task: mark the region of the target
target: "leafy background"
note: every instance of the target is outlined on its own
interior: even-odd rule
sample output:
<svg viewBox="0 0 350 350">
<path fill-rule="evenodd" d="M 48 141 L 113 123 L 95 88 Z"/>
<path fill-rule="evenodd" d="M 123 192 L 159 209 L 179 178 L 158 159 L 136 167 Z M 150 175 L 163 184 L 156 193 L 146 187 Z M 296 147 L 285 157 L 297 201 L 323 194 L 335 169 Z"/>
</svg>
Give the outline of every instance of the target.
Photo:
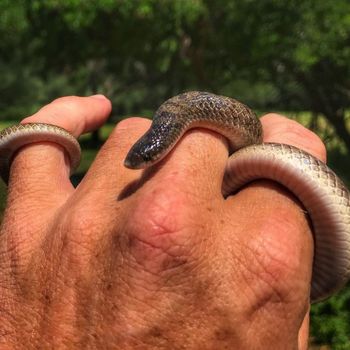
<svg viewBox="0 0 350 350">
<path fill-rule="evenodd" d="M 129 115 L 143 115 L 151 117 L 153 110 L 167 98 L 185 90 L 200 89 L 235 97 L 250 105 L 259 115 L 268 111 L 277 111 L 296 119 L 319 134 L 326 144 L 329 152 L 329 164 L 350 186 L 350 108 L 350 2 L 346 0 L 147 0 L 0 0 L 0 126 L 4 127 L 32 113 L 53 99 L 65 95 L 87 95 L 95 93 L 105 93 L 113 101 L 113 112 L 108 125 L 81 140 L 85 151 L 79 173 L 80 177 L 86 171 L 101 144 L 117 121 Z M 311 320 L 313 345 L 328 344 L 325 348 L 350 349 L 350 289 L 347 288 L 335 297 L 313 307 Z M 0 188 L 0 200 L 2 211 L 5 205 L 6 190 L 3 184 Z"/>
</svg>

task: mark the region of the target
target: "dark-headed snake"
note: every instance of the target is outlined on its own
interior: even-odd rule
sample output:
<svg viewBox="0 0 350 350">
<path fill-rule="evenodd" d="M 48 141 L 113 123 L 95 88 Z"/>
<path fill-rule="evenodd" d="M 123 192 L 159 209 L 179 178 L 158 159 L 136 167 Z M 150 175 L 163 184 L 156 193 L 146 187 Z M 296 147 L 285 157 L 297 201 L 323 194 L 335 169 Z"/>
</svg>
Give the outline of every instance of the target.
<svg viewBox="0 0 350 350">
<path fill-rule="evenodd" d="M 224 197 L 236 192 L 244 185 L 257 179 L 269 179 L 277 182 L 289 189 L 302 203 L 311 220 L 315 247 L 311 291 L 311 301 L 315 302 L 327 298 L 345 285 L 350 277 L 350 193 L 336 174 L 321 161 L 304 151 L 289 145 L 273 143 L 262 143 L 262 126 L 253 112 L 247 107 L 234 99 L 205 92 L 194 91 L 181 94 L 164 102 L 156 112 L 150 129 L 135 144 L 130 150 L 125 160 L 125 166 L 134 169 L 149 167 L 165 157 L 188 129 L 198 127 L 210 129 L 223 135 L 229 142 L 231 156 L 228 160 L 222 187 L 222 193 Z M 64 147 L 70 157 L 72 169 L 76 168 L 80 158 L 80 147 L 76 140 L 64 130 L 56 126 L 37 123 L 39 124 L 25 124 L 8 128 L 0 132 L 0 173 L 4 181 L 8 180 L 11 162 L 15 153 L 20 147 L 33 142 L 49 141 L 58 143 Z"/>
</svg>

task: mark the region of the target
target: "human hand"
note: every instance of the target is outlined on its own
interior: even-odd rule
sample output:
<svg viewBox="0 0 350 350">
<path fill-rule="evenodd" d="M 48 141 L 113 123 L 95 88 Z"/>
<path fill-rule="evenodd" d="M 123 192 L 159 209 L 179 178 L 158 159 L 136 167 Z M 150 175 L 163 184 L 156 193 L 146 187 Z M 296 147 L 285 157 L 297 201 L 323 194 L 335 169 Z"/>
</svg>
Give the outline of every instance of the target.
<svg viewBox="0 0 350 350">
<path fill-rule="evenodd" d="M 149 120 L 134 118 L 119 123 L 99 153 L 85 177 L 75 190 L 70 183 L 68 162 L 60 146 L 48 143 L 32 144 L 20 150 L 12 164 L 7 207 L 2 224 L 0 244 L 0 343 L 2 347 L 36 348 L 201 349 L 307 349 L 309 295 L 313 247 L 312 236 L 304 213 L 297 200 L 279 185 L 266 181 L 256 181 L 225 201 L 221 194 L 221 184 L 227 158 L 227 144 L 221 136 L 206 130 L 192 130 L 180 141 L 175 150 L 163 161 L 148 171 L 130 170 L 122 165 L 129 147 L 149 128 Z M 103 124 L 110 112 L 110 102 L 101 96 L 87 98 L 69 97 L 58 99 L 24 121 L 50 123 L 63 127 L 76 136 L 96 128 Z M 262 120 L 266 141 L 293 144 L 324 160 L 325 154 L 324 146 L 316 136 L 298 124 L 277 115 L 266 115 Z"/>
</svg>

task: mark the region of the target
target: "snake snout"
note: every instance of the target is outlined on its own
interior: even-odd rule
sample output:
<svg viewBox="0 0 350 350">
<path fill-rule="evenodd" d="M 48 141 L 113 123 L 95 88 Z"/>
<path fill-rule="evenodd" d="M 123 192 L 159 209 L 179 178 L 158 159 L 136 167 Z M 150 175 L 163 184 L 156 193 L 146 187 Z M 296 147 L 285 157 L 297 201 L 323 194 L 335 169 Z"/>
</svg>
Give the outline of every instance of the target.
<svg viewBox="0 0 350 350">
<path fill-rule="evenodd" d="M 134 152 L 130 151 L 127 155 L 124 161 L 125 168 L 126 167 L 130 169 L 141 169 L 146 167 L 146 162 L 143 158 L 142 155 L 136 152 Z"/>
<path fill-rule="evenodd" d="M 125 167 L 132 169 L 144 169 L 149 167 L 156 163 L 161 159 L 167 154 L 167 150 L 159 138 L 165 135 L 160 133 L 158 129 L 155 130 L 151 128 L 132 146 L 127 155 L 124 162 Z"/>
<path fill-rule="evenodd" d="M 148 167 L 153 164 L 150 151 L 151 150 L 146 147 L 144 147 L 143 143 L 139 141 L 131 148 L 126 157 L 124 161 L 124 166 L 130 169 L 143 169 Z"/>
</svg>

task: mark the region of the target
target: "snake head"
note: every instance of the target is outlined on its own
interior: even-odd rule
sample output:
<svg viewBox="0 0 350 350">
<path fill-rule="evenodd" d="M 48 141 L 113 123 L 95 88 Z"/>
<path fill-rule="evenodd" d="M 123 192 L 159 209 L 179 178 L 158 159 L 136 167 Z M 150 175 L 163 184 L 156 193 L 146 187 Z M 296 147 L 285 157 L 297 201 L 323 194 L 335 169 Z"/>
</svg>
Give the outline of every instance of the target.
<svg viewBox="0 0 350 350">
<path fill-rule="evenodd" d="M 142 169 L 147 167 L 148 165 L 147 157 L 142 152 L 138 152 L 138 151 L 133 149 L 137 147 L 133 147 L 128 153 L 124 161 L 125 168 L 126 167 L 130 169 Z"/>
<path fill-rule="evenodd" d="M 143 169 L 148 167 L 152 165 L 158 161 L 160 157 L 159 143 L 155 139 L 154 133 L 152 129 L 144 135 L 132 146 L 127 155 L 124 161 L 125 168 L 134 169 Z"/>
<path fill-rule="evenodd" d="M 153 122 L 150 128 L 130 149 L 124 161 L 125 167 L 132 169 L 142 169 L 147 168 L 158 162 L 168 154 L 175 144 L 178 137 L 174 136 L 172 130 L 176 131 L 179 129 L 173 121 L 165 120 L 164 114 L 161 114 L 162 118 L 159 122 L 156 118 Z"/>
</svg>

